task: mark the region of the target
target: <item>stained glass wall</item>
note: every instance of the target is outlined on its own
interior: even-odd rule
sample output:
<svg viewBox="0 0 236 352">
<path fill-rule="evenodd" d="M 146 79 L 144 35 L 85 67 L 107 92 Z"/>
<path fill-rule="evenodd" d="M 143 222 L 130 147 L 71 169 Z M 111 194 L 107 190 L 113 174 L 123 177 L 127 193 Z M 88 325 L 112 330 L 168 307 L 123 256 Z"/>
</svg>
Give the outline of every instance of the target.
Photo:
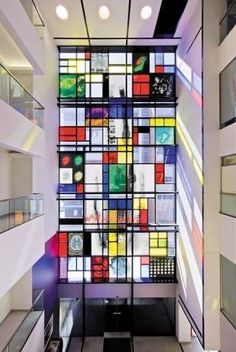
<svg viewBox="0 0 236 352">
<path fill-rule="evenodd" d="M 59 139 L 59 185 L 58 190 L 59 212 L 59 241 L 60 279 L 67 282 L 175 282 L 176 214 L 176 180 L 175 109 L 176 105 L 175 90 L 175 52 L 173 48 L 98 48 L 60 47 L 59 52 L 59 106 L 60 116 Z"/>
</svg>

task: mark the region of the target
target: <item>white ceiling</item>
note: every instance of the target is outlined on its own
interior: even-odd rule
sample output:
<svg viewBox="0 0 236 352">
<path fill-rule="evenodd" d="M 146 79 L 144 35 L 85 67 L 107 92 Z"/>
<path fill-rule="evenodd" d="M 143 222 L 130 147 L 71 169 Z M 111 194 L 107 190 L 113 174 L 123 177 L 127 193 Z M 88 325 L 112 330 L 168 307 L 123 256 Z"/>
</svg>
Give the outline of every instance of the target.
<svg viewBox="0 0 236 352">
<path fill-rule="evenodd" d="M 49 27 L 53 37 L 60 38 L 56 41 L 58 45 L 86 45 L 86 42 L 74 38 L 87 38 L 86 25 L 84 19 L 82 5 L 83 2 L 89 35 L 91 39 L 91 45 L 102 45 L 104 38 L 107 38 L 106 45 L 124 45 L 126 42 L 129 6 L 129 0 L 52 0 L 48 1 L 42 0 L 34 0 L 42 16 L 45 23 Z M 143 38 L 145 37 L 152 38 L 160 9 L 162 0 L 131 0 L 129 27 L 128 37 L 137 38 Z M 62 5 L 66 7 L 69 13 L 69 18 L 66 20 L 60 20 L 57 16 L 55 10 L 57 5 Z M 110 17 L 106 20 L 102 20 L 97 13 L 101 5 L 107 5 L 110 10 Z M 152 14 L 150 18 L 145 20 L 141 19 L 140 14 L 141 8 L 146 5 L 152 6 Z M 172 44 L 171 39 L 167 43 Z M 143 45 L 143 40 L 140 44 Z"/>
</svg>

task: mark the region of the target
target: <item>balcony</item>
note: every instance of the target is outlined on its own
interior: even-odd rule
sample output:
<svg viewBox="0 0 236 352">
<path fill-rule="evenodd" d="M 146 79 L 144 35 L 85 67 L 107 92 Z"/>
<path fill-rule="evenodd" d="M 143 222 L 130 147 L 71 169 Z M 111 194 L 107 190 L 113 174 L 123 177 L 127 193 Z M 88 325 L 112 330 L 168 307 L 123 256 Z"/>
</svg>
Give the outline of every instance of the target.
<svg viewBox="0 0 236 352">
<path fill-rule="evenodd" d="M 34 301 L 33 305 L 29 311 L 27 312 L 25 317 L 16 330 L 10 337 L 6 335 L 6 331 L 10 332 L 9 331 L 9 325 L 16 311 L 12 311 L 4 321 L 1 325 L 0 330 L 0 335 L 2 338 L 0 344 L 0 350 L 4 352 L 22 351 L 26 345 L 28 340 L 40 319 L 43 313 L 44 308 L 44 304 L 43 299 L 44 298 L 43 291 L 40 291 L 37 296 L 37 297 Z M 4 347 L 2 346 L 6 340 L 9 340 L 5 343 Z M 37 345 L 38 341 L 35 341 L 35 346 Z"/>
<path fill-rule="evenodd" d="M 221 214 L 228 215 L 226 216 L 236 217 L 236 194 L 221 193 Z"/>
<path fill-rule="evenodd" d="M 9 71 L 7 71 L 0 63 L 0 98 L 9 105 L 39 127 L 43 128 L 44 122 L 43 116 L 44 114 L 44 108 L 17 80 L 13 77 Z"/>
<path fill-rule="evenodd" d="M 0 233 L 7 231 L 13 228 L 29 221 L 43 215 L 43 208 L 44 210 L 43 201 L 43 194 L 32 194 L 34 195 L 25 196 L 13 199 L 3 200 L 0 201 Z"/>
<path fill-rule="evenodd" d="M 226 13 L 220 22 L 220 43 L 224 40 L 230 31 L 232 30 L 236 23 L 236 0 L 232 1 L 231 0 L 231 4 L 228 8 Z"/>
</svg>

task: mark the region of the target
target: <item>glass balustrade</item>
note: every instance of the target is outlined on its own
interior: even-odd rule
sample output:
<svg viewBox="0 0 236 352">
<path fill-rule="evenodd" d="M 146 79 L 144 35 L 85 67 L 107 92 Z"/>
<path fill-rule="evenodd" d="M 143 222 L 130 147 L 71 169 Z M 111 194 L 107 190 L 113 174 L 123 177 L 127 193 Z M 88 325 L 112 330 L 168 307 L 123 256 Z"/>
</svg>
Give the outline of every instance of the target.
<svg viewBox="0 0 236 352">
<path fill-rule="evenodd" d="M 24 346 L 41 316 L 43 312 L 44 308 L 44 292 L 42 289 L 38 294 L 31 308 L 22 322 L 9 341 L 7 345 L 4 349 L 3 352 L 14 352 L 21 351 Z"/>
<path fill-rule="evenodd" d="M 43 214 L 44 209 L 44 205 L 43 194 L 32 194 L 34 195 L 25 196 L 17 198 L 5 200 L 0 201 L 0 233 L 4 232 L 10 229 L 22 224 L 35 218 Z"/>
<path fill-rule="evenodd" d="M 222 19 L 220 23 L 220 43 L 223 41 L 228 34 L 233 28 L 236 23 L 236 0 L 234 1 L 232 1 L 226 13 Z"/>
<path fill-rule="evenodd" d="M 44 108 L 8 71 L 0 64 L 0 98 L 8 104 L 13 108 L 35 124 L 42 128 L 43 128 L 44 124 Z"/>
</svg>

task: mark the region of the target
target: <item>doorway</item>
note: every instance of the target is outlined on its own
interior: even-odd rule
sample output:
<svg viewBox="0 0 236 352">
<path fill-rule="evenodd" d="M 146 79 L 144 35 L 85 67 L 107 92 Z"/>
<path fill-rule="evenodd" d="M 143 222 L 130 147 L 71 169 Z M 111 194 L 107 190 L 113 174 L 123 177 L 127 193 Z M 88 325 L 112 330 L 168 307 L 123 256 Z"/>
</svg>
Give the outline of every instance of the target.
<svg viewBox="0 0 236 352">
<path fill-rule="evenodd" d="M 130 332 L 131 330 L 131 308 L 130 299 L 126 298 L 106 298 L 108 299 L 104 299 L 104 332 L 115 333 Z"/>
</svg>

